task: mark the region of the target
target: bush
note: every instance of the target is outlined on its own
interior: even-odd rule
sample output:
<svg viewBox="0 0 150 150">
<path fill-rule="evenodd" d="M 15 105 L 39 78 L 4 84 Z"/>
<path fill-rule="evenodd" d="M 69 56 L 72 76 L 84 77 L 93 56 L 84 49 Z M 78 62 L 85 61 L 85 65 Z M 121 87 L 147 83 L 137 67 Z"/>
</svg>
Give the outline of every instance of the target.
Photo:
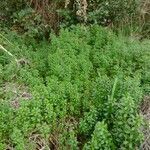
<svg viewBox="0 0 150 150">
<path fill-rule="evenodd" d="M 87 144 L 85 145 L 83 149 L 88 150 L 88 149 L 91 150 L 113 150 L 115 148 L 113 143 L 112 140 L 111 135 L 108 130 L 107 127 L 107 125 L 103 122 L 97 122 L 95 126 L 95 129 L 93 133 L 91 141 Z"/>
<path fill-rule="evenodd" d="M 92 1 L 94 0 L 89 0 L 89 4 L 88 15 L 89 21 L 99 23 L 97 24 L 106 25 L 113 23 L 122 21 L 122 20 L 130 17 L 136 14 L 137 8 L 139 4 L 138 2 L 140 1 L 136 0 L 116 0 L 100 0 Z"/>
<path fill-rule="evenodd" d="M 137 108 L 135 103 L 133 99 L 128 95 L 124 97 L 121 100 L 119 106 L 117 103 L 116 108 L 116 112 L 114 116 L 114 124 L 112 132 L 113 136 L 116 140 L 116 145 L 117 145 L 123 149 L 128 149 L 132 150 L 133 149 L 137 146 L 135 143 L 139 143 L 141 142 L 142 134 L 141 136 L 140 131 L 141 121 L 142 121 L 140 117 L 137 113 Z"/>
</svg>

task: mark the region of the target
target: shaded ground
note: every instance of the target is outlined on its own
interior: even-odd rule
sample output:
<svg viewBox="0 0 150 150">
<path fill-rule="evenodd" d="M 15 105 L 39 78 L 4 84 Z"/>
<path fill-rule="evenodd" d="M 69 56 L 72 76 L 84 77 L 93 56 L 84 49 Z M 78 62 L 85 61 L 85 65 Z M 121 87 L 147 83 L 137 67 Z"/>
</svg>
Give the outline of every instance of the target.
<svg viewBox="0 0 150 150">
<path fill-rule="evenodd" d="M 150 150 L 150 96 L 145 96 L 144 100 L 141 106 L 141 113 L 144 118 L 144 119 L 146 123 L 146 127 L 145 127 L 142 129 L 144 134 L 144 141 L 141 146 L 140 149 L 143 150 Z"/>
</svg>

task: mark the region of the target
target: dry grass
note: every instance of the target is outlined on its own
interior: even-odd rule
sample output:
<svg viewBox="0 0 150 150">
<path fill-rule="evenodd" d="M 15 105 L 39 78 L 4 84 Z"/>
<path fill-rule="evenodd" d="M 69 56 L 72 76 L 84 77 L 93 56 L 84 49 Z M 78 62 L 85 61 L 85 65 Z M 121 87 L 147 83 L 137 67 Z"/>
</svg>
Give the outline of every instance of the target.
<svg viewBox="0 0 150 150">
<path fill-rule="evenodd" d="M 141 23 L 147 23 L 145 22 L 150 21 L 149 18 L 150 20 L 149 16 L 150 18 L 150 1 L 148 0 L 142 0 L 141 3 L 139 11 L 140 16 L 139 17 Z"/>
<path fill-rule="evenodd" d="M 87 21 L 87 9 L 88 5 L 87 0 L 76 0 L 76 2 L 78 6 L 78 10 L 76 11 L 76 15 L 79 17 L 85 22 Z"/>
<path fill-rule="evenodd" d="M 141 4 L 139 8 L 139 12 L 137 13 L 139 13 L 138 17 L 139 15 L 138 20 L 139 20 L 140 32 L 143 33 L 144 38 L 145 37 L 150 37 L 150 1 L 148 0 L 141 0 Z"/>
<path fill-rule="evenodd" d="M 64 4 L 57 2 L 53 2 L 55 1 L 50 2 L 49 0 L 39 1 L 41 0 L 32 0 L 30 1 L 30 5 L 33 9 L 34 7 L 35 12 L 41 15 L 43 19 L 43 22 L 48 25 L 50 25 L 51 29 L 52 28 L 56 33 L 59 27 L 60 21 L 60 19 L 61 19 L 57 12 L 58 9 L 63 7 L 64 9 Z"/>
<path fill-rule="evenodd" d="M 57 31 L 59 27 L 60 21 L 61 23 L 61 18 L 59 14 L 57 12 L 58 9 L 67 9 L 71 3 L 71 5 L 75 5 L 77 6 L 77 10 L 73 10 L 76 11 L 76 16 L 79 17 L 85 22 L 87 21 L 87 9 L 88 5 L 87 0 L 76 0 L 73 2 L 69 0 L 65 0 L 64 2 L 55 2 L 53 1 L 51 2 L 47 0 L 43 1 L 37 0 L 31 0 L 30 2 L 30 6 L 34 8 L 34 9 L 37 13 L 42 15 L 43 19 L 43 21 L 47 24 L 49 24 L 54 31 Z"/>
<path fill-rule="evenodd" d="M 20 107 L 20 104 L 21 100 L 28 100 L 32 99 L 32 96 L 27 87 L 23 85 L 19 85 L 18 83 L 6 82 L 3 86 L 3 92 L 5 95 L 9 95 L 9 93 L 11 93 L 10 104 L 11 107 L 16 109 Z"/>
</svg>

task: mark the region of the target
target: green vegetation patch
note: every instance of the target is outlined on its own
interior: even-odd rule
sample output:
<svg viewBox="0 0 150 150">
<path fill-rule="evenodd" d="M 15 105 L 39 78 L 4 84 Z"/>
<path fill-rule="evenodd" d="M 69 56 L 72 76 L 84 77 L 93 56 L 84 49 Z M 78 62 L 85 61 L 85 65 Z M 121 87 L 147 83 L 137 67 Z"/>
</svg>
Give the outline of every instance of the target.
<svg viewBox="0 0 150 150">
<path fill-rule="evenodd" d="M 43 41 L 39 44 L 35 42 L 29 44 L 27 40 L 11 33 L 5 35 L 14 45 L 10 45 L 5 39 L 1 39 L 2 45 L 16 57 L 19 65 L 3 51 L 0 51 L 0 85 L 0 149 L 8 149 L 10 146 L 16 150 L 34 149 L 38 148 L 53 149 L 75 150 L 79 149 L 90 150 L 114 150 L 121 149 L 132 150 L 138 147 L 142 139 L 142 134 L 140 130 L 143 122 L 138 111 L 139 106 L 144 94 L 149 94 L 150 90 L 150 42 L 146 41 L 140 42 L 116 35 L 110 31 L 99 26 L 93 26 L 89 27 L 81 26 L 73 26 L 69 29 L 62 29 L 59 36 L 52 35 L 51 44 Z M 9 86 L 13 87 L 13 91 L 10 90 Z"/>
</svg>

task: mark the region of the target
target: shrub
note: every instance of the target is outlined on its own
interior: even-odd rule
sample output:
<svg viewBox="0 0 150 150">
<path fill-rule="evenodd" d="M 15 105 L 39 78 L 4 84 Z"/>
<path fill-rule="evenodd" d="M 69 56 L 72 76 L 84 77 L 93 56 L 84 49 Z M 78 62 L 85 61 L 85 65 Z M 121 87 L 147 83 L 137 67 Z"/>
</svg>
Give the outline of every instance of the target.
<svg viewBox="0 0 150 150">
<path fill-rule="evenodd" d="M 113 150 L 115 148 L 112 140 L 111 135 L 108 130 L 107 127 L 107 125 L 103 122 L 97 122 L 95 126 L 95 129 L 93 133 L 91 141 L 87 144 L 85 145 L 83 149 L 88 150 L 88 149 L 93 150 Z"/>
<path fill-rule="evenodd" d="M 90 0 L 89 3 L 89 14 L 88 12 L 89 17 L 89 21 L 96 22 L 99 24 L 104 25 L 105 25 L 117 22 L 129 17 L 135 14 L 138 4 L 138 0 L 130 0 L 132 1 L 127 0 L 119 1 L 121 0 L 114 1 L 116 0 L 95 0 L 97 1 Z"/>
<path fill-rule="evenodd" d="M 142 121 L 140 117 L 137 113 L 137 108 L 135 103 L 131 97 L 127 95 L 121 99 L 120 104 L 117 104 L 116 107 L 116 113 L 114 117 L 114 124 L 112 129 L 112 133 L 117 145 L 123 149 L 133 149 L 138 145 L 136 144 L 140 144 L 141 138 L 142 138 L 140 132 L 139 128 L 140 130 L 141 123 Z"/>
</svg>

